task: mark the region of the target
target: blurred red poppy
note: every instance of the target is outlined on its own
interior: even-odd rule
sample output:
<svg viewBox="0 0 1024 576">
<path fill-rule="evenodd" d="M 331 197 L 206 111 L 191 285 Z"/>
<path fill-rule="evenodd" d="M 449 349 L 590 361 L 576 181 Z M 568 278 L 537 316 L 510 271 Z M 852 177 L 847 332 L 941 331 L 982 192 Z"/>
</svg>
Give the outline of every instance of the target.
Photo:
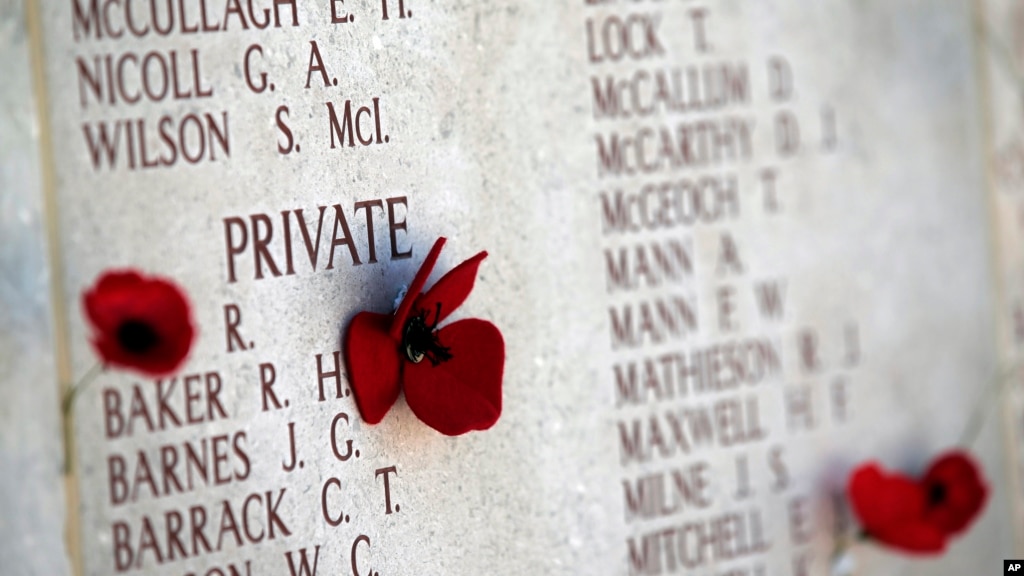
<svg viewBox="0 0 1024 576">
<path fill-rule="evenodd" d="M 91 342 L 105 365 L 132 369 L 149 376 L 164 376 L 178 369 L 187 356 L 195 335 L 190 306 L 184 292 L 174 283 L 164 278 L 144 276 L 133 269 L 106 271 L 82 297 L 87 318 L 93 330 Z"/>
<path fill-rule="evenodd" d="M 987 498 L 988 491 L 978 467 L 968 455 L 955 451 L 943 455 L 934 461 L 922 479 L 916 480 L 898 473 L 887 473 L 874 461 L 860 466 L 852 473 L 848 488 L 850 502 L 866 536 L 896 549 L 919 554 L 937 554 L 945 550 L 948 538 L 964 530 L 980 513 Z"/>
<path fill-rule="evenodd" d="M 974 460 L 965 453 L 954 451 L 944 455 L 934 461 L 925 474 L 923 481 L 925 491 L 928 496 L 929 506 L 926 512 L 926 520 L 949 534 L 961 533 L 977 516 L 983 508 L 988 496 L 988 489 Z"/>
</svg>

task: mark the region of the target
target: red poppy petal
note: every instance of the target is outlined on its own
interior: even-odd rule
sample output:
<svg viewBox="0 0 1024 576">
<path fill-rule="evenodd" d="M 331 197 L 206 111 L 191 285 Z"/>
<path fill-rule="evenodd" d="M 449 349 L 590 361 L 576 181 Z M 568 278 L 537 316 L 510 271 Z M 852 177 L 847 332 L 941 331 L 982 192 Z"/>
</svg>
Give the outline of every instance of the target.
<svg viewBox="0 0 1024 576">
<path fill-rule="evenodd" d="M 924 514 L 926 503 L 926 496 L 922 487 L 917 483 L 901 475 L 886 474 L 877 463 L 872 462 L 857 468 L 851 477 L 848 489 L 851 504 L 864 529 L 872 534 L 889 529 L 892 526 L 919 520 Z"/>
<path fill-rule="evenodd" d="M 427 313 L 425 320 L 429 326 L 443 320 L 463 303 L 469 295 L 474 285 L 480 263 L 488 255 L 486 251 L 482 251 L 454 268 L 446 274 L 426 292 L 417 298 L 414 308 L 417 312 L 422 310 Z M 439 317 L 435 319 L 434 314 L 437 310 L 437 303 L 441 304 Z"/>
<path fill-rule="evenodd" d="M 151 325 L 159 336 L 160 343 L 152 353 L 154 364 L 159 360 L 166 366 L 172 366 L 181 362 L 187 354 L 194 337 L 195 331 L 191 321 L 188 303 L 174 286 L 158 280 L 150 283 L 144 297 L 140 299 L 140 305 L 146 308 L 139 311 L 139 319 Z"/>
<path fill-rule="evenodd" d="M 435 366 L 428 360 L 416 364 L 405 362 L 403 381 L 408 405 L 423 422 L 443 434 L 454 436 L 474 430 L 484 430 L 493 426 L 500 416 L 502 405 L 501 387 L 505 355 L 503 338 L 499 330 L 491 323 L 480 319 L 466 319 L 452 323 L 438 332 L 441 343 L 450 348 L 452 358 Z"/>
<path fill-rule="evenodd" d="M 943 454 L 936 458 L 929 467 L 924 476 L 925 481 L 941 479 L 955 483 L 966 481 L 977 484 L 980 478 L 979 467 L 970 455 L 957 449 Z"/>
<path fill-rule="evenodd" d="M 927 520 L 950 534 L 960 533 L 976 519 L 987 501 L 989 490 L 981 474 L 980 468 L 970 455 L 960 451 L 951 451 L 936 459 L 925 474 L 922 483 L 928 490 L 937 485 L 942 487 L 943 499 L 928 509 Z"/>
<path fill-rule="evenodd" d="M 140 287 L 138 297 L 134 299 L 131 307 L 134 313 L 133 317 L 151 326 L 158 336 L 159 343 L 154 349 L 145 355 L 145 361 L 140 360 L 135 364 L 136 368 L 150 375 L 162 375 L 173 371 L 185 360 L 195 334 L 190 317 L 189 306 L 183 295 L 177 287 L 161 279 L 153 278 Z"/>
<path fill-rule="evenodd" d="M 899 525 L 895 525 L 883 531 L 871 532 L 870 536 L 875 540 L 893 548 L 906 552 L 925 555 L 930 554 L 937 554 L 943 552 L 946 546 L 947 536 L 943 531 L 928 523 L 922 521 Z"/>
<path fill-rule="evenodd" d="M 349 379 L 357 405 L 364 420 L 370 424 L 379 423 L 397 399 L 400 390 L 399 383 L 400 362 L 397 342 L 391 339 L 389 331 L 393 316 L 363 311 L 356 315 L 349 324 L 344 344 L 344 353 Z"/>
<path fill-rule="evenodd" d="M 438 237 L 427 256 L 417 272 L 403 299 L 395 313 L 391 322 L 389 330 L 391 338 L 400 341 L 406 322 L 416 300 L 420 294 L 435 264 L 446 241 L 445 237 Z"/>
<path fill-rule="evenodd" d="M 925 516 L 926 520 L 949 534 L 955 534 L 964 530 L 974 519 L 981 509 L 981 505 L 984 500 L 984 494 L 970 491 L 961 486 L 946 486 L 943 501 L 930 507 Z"/>
<path fill-rule="evenodd" d="M 132 270 L 118 270 L 103 274 L 92 288 L 85 292 L 83 296 L 83 305 L 85 309 L 87 318 L 94 327 L 100 331 L 115 330 L 122 320 L 124 309 L 131 305 L 133 296 L 144 283 L 143 278 L 136 272 Z"/>
<path fill-rule="evenodd" d="M 95 291 L 100 292 L 108 292 L 133 287 L 146 282 L 143 275 L 137 271 L 129 268 L 130 269 L 123 269 L 107 271 L 98 279 Z"/>
</svg>

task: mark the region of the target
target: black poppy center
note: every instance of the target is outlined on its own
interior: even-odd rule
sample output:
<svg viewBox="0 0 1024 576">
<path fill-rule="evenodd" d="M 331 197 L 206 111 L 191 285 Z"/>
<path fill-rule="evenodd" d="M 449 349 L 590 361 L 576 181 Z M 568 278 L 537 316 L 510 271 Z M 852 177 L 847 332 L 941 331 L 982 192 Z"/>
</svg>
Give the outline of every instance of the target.
<svg viewBox="0 0 1024 576">
<path fill-rule="evenodd" d="M 433 324 L 427 324 L 427 314 L 425 310 L 407 320 L 404 329 L 402 347 L 406 356 L 411 362 L 420 363 L 425 357 L 435 366 L 452 358 L 450 348 L 442 345 L 435 330 L 440 316 L 441 304 L 437 302 L 435 317 Z"/>
<path fill-rule="evenodd" d="M 138 320 L 127 320 L 121 324 L 117 331 L 117 339 L 122 348 L 131 353 L 136 354 L 143 354 L 151 350 L 158 344 L 159 340 L 157 333 L 149 324 Z"/>
<path fill-rule="evenodd" d="M 946 498 L 947 492 L 946 487 L 940 483 L 934 483 L 929 486 L 928 493 L 928 502 L 930 506 L 935 506 L 944 502 Z"/>
</svg>

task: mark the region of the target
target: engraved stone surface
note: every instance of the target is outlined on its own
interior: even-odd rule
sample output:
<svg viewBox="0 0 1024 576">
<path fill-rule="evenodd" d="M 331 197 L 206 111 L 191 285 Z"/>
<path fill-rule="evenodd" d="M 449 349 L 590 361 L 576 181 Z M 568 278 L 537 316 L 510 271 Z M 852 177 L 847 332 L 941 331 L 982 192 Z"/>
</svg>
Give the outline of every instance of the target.
<svg viewBox="0 0 1024 576">
<path fill-rule="evenodd" d="M 129 266 L 177 280 L 191 296 L 200 338 L 182 371 L 158 380 L 107 369 L 75 402 L 76 497 L 84 574 L 224 575 L 577 574 L 828 574 L 835 530 L 853 522 L 840 500 L 848 471 L 869 459 L 915 475 L 938 453 L 957 445 L 1008 360 L 1000 275 L 1020 264 L 995 257 L 987 162 L 985 61 L 971 7 L 964 2 L 726 2 L 278 0 L 131 3 L 73 0 L 40 5 L 56 174 L 57 220 L 72 373 L 85 374 L 96 362 L 79 296 L 106 269 Z M 449 238 L 432 280 L 481 249 L 488 251 L 472 294 L 452 318 L 487 318 L 501 329 L 506 345 L 503 415 L 491 430 L 449 439 L 422 424 L 401 398 L 378 426 L 361 421 L 339 353 L 345 326 L 357 311 L 389 312 L 438 235 Z M 994 487 L 981 520 L 940 559 L 914 559 L 864 543 L 851 551 L 859 574 L 963 574 L 1011 555 L 1017 462 L 1006 458 L 1002 416 L 991 410 L 970 446 Z"/>
</svg>

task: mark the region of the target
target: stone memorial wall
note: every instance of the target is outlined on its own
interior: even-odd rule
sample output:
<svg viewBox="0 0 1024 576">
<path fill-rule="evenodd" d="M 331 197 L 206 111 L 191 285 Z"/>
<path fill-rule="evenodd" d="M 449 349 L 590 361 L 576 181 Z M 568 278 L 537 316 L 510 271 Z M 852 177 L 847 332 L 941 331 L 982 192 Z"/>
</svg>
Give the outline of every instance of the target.
<svg viewBox="0 0 1024 576">
<path fill-rule="evenodd" d="M 5 234 L 27 248 L 0 252 L 24 284 L 5 289 L 1 392 L 14 400 L 3 423 L 1 502 L 20 511 L 0 524 L 0 562 L 21 574 L 205 576 L 346 576 L 571 574 L 745 576 L 834 574 L 963 574 L 995 569 L 1020 551 L 1024 406 L 1016 360 L 1024 338 L 1024 149 L 1020 127 L 1024 80 L 1024 11 L 1013 2 L 594 0 L 64 0 L 6 3 L 0 17 L 13 83 L 1 92 L 28 111 L 2 117 L 0 137 L 34 168 L 15 174 L 5 150 L 3 180 L 25 218 L 3 214 Z M 357 404 L 344 349 L 346 329 L 358 311 L 390 313 L 439 237 L 448 238 L 428 285 L 480 250 L 487 250 L 472 292 L 451 319 L 482 318 L 498 326 L 505 345 L 500 417 L 492 428 L 450 438 L 419 419 L 402 395 L 379 424 L 367 424 Z M 851 470 L 868 460 L 918 475 L 937 454 L 959 446 L 972 453 L 992 490 L 981 517 L 940 556 L 918 557 L 863 542 L 835 557 L 836 539 L 857 529 L 844 493 Z M 198 335 L 184 367 L 154 379 L 114 367 L 100 372 L 61 419 L 60 392 L 98 364 L 81 298 L 105 271 L 126 266 L 175 280 L 189 296 Z M 71 433 L 72 473 L 61 482 L 61 424 Z M 10 138 L 21 118 L 33 118 L 33 129 Z"/>
</svg>

